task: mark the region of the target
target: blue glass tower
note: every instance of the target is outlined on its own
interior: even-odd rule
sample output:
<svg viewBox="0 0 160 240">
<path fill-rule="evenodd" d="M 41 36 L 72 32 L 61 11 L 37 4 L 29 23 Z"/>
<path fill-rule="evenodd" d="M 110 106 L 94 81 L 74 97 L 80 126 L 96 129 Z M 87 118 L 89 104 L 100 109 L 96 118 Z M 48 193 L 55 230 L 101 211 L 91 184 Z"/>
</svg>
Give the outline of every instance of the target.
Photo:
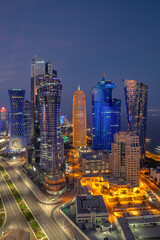
<svg viewBox="0 0 160 240">
<path fill-rule="evenodd" d="M 110 151 L 111 149 L 111 143 L 112 143 L 114 139 L 113 140 L 114 133 L 119 132 L 120 130 L 120 123 L 121 105 L 121 101 L 117 99 L 113 99 L 112 96 L 112 90 L 117 86 L 111 82 L 112 81 L 107 80 L 105 75 L 104 73 L 103 79 L 97 83 L 95 87 L 91 89 L 92 107 L 93 129 L 93 149 L 98 150 L 106 150 Z"/>
<path fill-rule="evenodd" d="M 25 136 L 24 121 L 24 106 L 25 90 L 19 89 L 13 89 L 8 91 L 10 103 L 10 107 L 11 111 L 10 116 L 10 128 L 9 147 L 9 151 L 12 152 L 21 152 L 25 150 L 26 142 Z"/>
</svg>

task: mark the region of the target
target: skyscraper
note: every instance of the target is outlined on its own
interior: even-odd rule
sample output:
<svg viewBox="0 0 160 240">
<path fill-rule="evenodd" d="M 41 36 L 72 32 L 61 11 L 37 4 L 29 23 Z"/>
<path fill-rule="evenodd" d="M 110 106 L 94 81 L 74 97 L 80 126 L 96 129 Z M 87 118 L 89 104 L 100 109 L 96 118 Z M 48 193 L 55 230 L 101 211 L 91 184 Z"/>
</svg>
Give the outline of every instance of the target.
<svg viewBox="0 0 160 240">
<path fill-rule="evenodd" d="M 133 134 L 139 136 L 140 151 L 141 159 L 141 164 L 143 167 L 143 163 L 145 159 L 145 144 L 146 132 L 147 112 L 147 106 L 148 90 L 148 86 L 140 82 L 138 82 L 134 80 L 130 80 L 124 79 L 123 81 L 125 97 L 127 110 L 128 128 L 128 130 L 133 132 Z"/>
<path fill-rule="evenodd" d="M 109 156 L 109 166 L 111 170 L 112 175 L 115 177 L 120 178 L 118 177 L 125 178 L 123 179 L 129 181 L 134 184 L 139 184 L 139 172 L 140 168 L 139 153 L 140 148 L 139 147 L 139 137 L 132 134 L 132 132 L 121 132 L 120 130 L 119 135 L 117 132 L 114 136 L 114 143 L 112 143 L 112 151 Z"/>
<path fill-rule="evenodd" d="M 0 111 L 0 135 L 2 136 L 6 136 L 7 134 L 7 113 L 5 108 L 3 106 Z"/>
<path fill-rule="evenodd" d="M 27 146 L 31 145 L 31 102 L 26 99 L 24 101 L 24 124 L 25 130 L 26 142 Z"/>
<path fill-rule="evenodd" d="M 39 105 L 37 93 L 38 88 L 46 81 L 46 75 L 49 75 L 53 73 L 53 77 L 57 77 L 57 72 L 56 70 L 52 70 L 52 65 L 51 61 L 48 61 L 46 64 L 43 58 L 40 58 L 36 56 L 34 57 L 36 58 L 32 59 L 31 70 L 31 139 L 33 150 L 33 161 L 35 164 L 39 164 L 40 162 L 40 140 L 41 142 L 40 135 L 40 128 L 39 109 Z"/>
<path fill-rule="evenodd" d="M 87 146 L 86 129 L 86 106 L 85 95 L 83 91 L 82 92 L 78 86 L 78 90 L 76 91 L 75 92 L 73 96 L 73 108 L 72 112 L 73 124 L 73 146 L 76 147 L 80 147 Z"/>
<path fill-rule="evenodd" d="M 46 183 L 45 185 L 48 192 L 52 194 L 56 192 L 59 193 L 64 189 L 65 183 L 65 178 L 64 173 L 61 167 L 61 147 L 60 124 L 60 104 L 62 87 L 61 80 L 57 78 L 55 78 L 51 75 L 46 75 L 45 81 L 38 90 L 39 107 L 40 113 L 40 125 L 41 147 L 41 155 L 40 153 L 41 166 L 44 172 L 44 178 Z"/>
<path fill-rule="evenodd" d="M 109 152 L 111 149 L 111 144 L 113 141 L 113 137 L 114 133 L 119 132 L 120 128 L 120 121 L 121 105 L 121 101 L 117 99 L 113 99 L 112 96 L 112 90 L 117 86 L 114 84 L 109 80 L 107 80 L 105 74 L 104 75 L 102 79 L 102 80 L 98 82 L 94 88 L 92 88 L 91 92 L 92 104 L 92 108 L 93 130 L 93 149 L 98 150 L 106 150 L 106 148 Z"/>
<path fill-rule="evenodd" d="M 9 146 L 9 151 L 12 152 L 21 152 L 25 150 L 26 144 L 25 132 L 24 125 L 24 106 L 25 90 L 19 89 L 13 89 L 8 91 L 10 103 L 10 107 L 11 111 L 10 116 L 10 127 Z"/>
</svg>

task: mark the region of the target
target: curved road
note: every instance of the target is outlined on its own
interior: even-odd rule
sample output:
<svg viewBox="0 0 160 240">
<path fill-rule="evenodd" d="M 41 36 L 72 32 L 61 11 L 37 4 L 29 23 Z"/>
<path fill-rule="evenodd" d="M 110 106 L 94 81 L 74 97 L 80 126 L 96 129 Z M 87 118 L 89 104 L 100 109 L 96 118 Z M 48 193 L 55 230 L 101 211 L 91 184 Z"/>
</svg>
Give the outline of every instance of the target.
<svg viewBox="0 0 160 240">
<path fill-rule="evenodd" d="M 38 222 L 50 240 L 64 240 L 69 239 L 62 230 L 57 224 L 57 223 L 48 216 L 40 206 L 38 202 L 37 204 L 37 199 L 30 189 L 26 185 L 17 173 L 15 169 L 10 167 L 6 162 L 2 161 L 2 163 L 9 175 L 11 179 L 17 188 L 22 197 L 25 201 L 28 206 Z"/>
</svg>

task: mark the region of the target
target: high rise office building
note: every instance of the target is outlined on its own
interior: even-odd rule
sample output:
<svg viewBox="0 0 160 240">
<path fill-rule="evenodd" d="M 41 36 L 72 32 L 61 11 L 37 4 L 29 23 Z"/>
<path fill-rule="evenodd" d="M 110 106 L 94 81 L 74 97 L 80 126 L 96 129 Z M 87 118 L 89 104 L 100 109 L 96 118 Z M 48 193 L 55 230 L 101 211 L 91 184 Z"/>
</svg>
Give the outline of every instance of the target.
<svg viewBox="0 0 160 240">
<path fill-rule="evenodd" d="M 10 115 L 10 127 L 9 146 L 9 151 L 12 152 L 20 152 L 25 151 L 26 143 L 25 133 L 24 124 L 24 106 L 25 90 L 19 89 L 13 89 L 8 91 L 10 103 L 10 110 L 11 108 Z"/>
<path fill-rule="evenodd" d="M 132 132 L 123 132 L 119 131 L 121 132 L 115 134 L 114 137 L 114 143 L 112 143 L 112 151 L 109 156 L 109 167 L 113 176 L 118 178 L 122 178 L 132 183 L 133 184 L 139 184 L 139 175 L 140 167 L 139 154 L 140 150 L 139 145 L 139 137 L 135 135 L 132 134 Z"/>
<path fill-rule="evenodd" d="M 7 134 L 7 112 L 5 108 L 3 106 L 0 111 L 0 135 L 2 136 L 6 136 Z"/>
<path fill-rule="evenodd" d="M 87 132 L 86 125 L 86 103 L 85 96 L 84 92 L 80 90 L 80 86 L 77 91 L 76 90 L 73 96 L 73 108 L 72 112 L 73 124 L 73 146 L 76 147 L 83 147 L 87 146 L 87 139 L 86 130 Z"/>
<path fill-rule="evenodd" d="M 111 149 L 111 144 L 113 141 L 113 137 L 114 133 L 119 132 L 120 128 L 120 123 L 121 105 L 121 101 L 117 99 L 112 98 L 112 90 L 117 86 L 114 84 L 109 80 L 107 80 L 105 74 L 104 75 L 102 79 L 102 80 L 98 82 L 94 88 L 92 88 L 91 92 L 92 104 L 92 108 L 93 130 L 93 149 L 98 150 L 106 150 L 110 151 Z"/>
<path fill-rule="evenodd" d="M 25 130 L 26 142 L 27 146 L 30 146 L 31 144 L 31 102 L 26 99 L 24 101 L 24 124 Z"/>
<path fill-rule="evenodd" d="M 48 61 L 46 64 L 43 58 L 40 58 L 36 56 L 32 59 L 31 70 L 31 139 L 33 151 L 33 161 L 35 164 L 39 164 L 40 162 L 40 140 L 41 142 L 40 135 L 40 124 L 39 107 L 39 103 L 37 93 L 38 88 L 46 81 L 46 75 L 54 74 L 52 75 L 55 77 L 57 77 L 57 71 L 52 69 L 52 65 L 51 61 Z"/>
<path fill-rule="evenodd" d="M 40 115 L 40 128 L 41 144 L 40 146 L 41 152 L 40 156 L 41 164 L 44 174 L 45 184 L 47 192 L 53 194 L 62 192 L 64 188 L 65 184 L 65 176 L 63 171 L 61 167 L 61 160 L 62 152 L 61 147 L 60 124 L 60 104 L 62 87 L 61 80 L 57 78 L 55 78 L 51 75 L 46 75 L 45 81 L 38 90 L 39 107 Z"/>
<path fill-rule="evenodd" d="M 125 97 L 127 110 L 128 128 L 128 130 L 133 132 L 133 134 L 139 136 L 140 151 L 141 161 L 141 165 L 142 167 L 145 159 L 145 144 L 146 132 L 147 112 L 147 106 L 148 90 L 148 86 L 140 82 L 138 82 L 134 80 L 130 80 L 124 79 L 123 81 Z"/>
</svg>

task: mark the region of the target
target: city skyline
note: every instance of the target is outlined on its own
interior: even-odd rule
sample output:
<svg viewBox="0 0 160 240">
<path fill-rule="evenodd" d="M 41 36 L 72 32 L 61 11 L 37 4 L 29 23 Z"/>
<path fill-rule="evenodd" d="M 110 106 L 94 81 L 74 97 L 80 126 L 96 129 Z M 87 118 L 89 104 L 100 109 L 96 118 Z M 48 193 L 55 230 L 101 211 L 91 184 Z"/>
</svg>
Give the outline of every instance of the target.
<svg viewBox="0 0 160 240">
<path fill-rule="evenodd" d="M 0 81 L 1 85 L 0 92 L 1 99 L 0 104 L 0 239 L 33 240 L 39 239 L 48 240 L 83 240 L 96 239 L 119 240 L 160 239 L 160 145 L 159 141 L 160 131 L 159 123 L 160 117 L 159 74 L 160 36 L 160 2 L 156 0 L 114 0 L 50 1 L 34 0 L 30 1 L 20 0 L 8 0 L 0 2 Z"/>
<path fill-rule="evenodd" d="M 91 120 L 91 103 L 89 91 L 91 86 L 98 80 L 100 75 L 105 71 L 107 77 L 117 84 L 117 88 L 115 92 L 116 97 L 122 100 L 122 115 L 125 108 L 122 80 L 124 78 L 132 79 L 143 82 L 149 86 L 149 95 L 148 108 L 159 108 L 158 100 L 159 98 L 158 90 L 159 82 L 158 58 L 160 50 L 159 43 L 160 34 L 158 30 L 160 22 L 159 12 L 160 4 L 158 1 L 135 1 L 133 3 L 126 1 L 102 1 L 100 5 L 95 1 L 76 3 L 72 1 L 68 4 L 61 5 L 57 2 L 48 4 L 45 12 L 46 6 L 40 1 L 37 9 L 36 1 L 23 4 L 18 1 L 13 5 L 10 0 L 10 8 L 6 3 L 2 3 L 1 10 L 1 22 L 3 22 L 3 28 L 1 25 L 1 46 L 0 50 L 3 57 L 3 62 L 1 59 L 0 76 L 0 80 L 3 86 L 0 91 L 2 98 L 0 107 L 4 106 L 9 107 L 7 96 L 7 91 L 9 88 L 21 88 L 26 90 L 26 97 L 30 100 L 30 67 L 31 59 L 34 54 L 41 55 L 46 59 L 51 58 L 53 63 L 53 68 L 58 70 L 60 76 L 63 80 L 62 109 L 62 114 L 68 115 L 71 120 L 72 112 L 72 97 L 75 89 L 79 82 L 84 91 L 86 98 L 88 122 Z M 41 35 L 41 41 L 39 41 L 40 30 L 44 32 L 45 38 Z M 42 11 L 47 13 L 44 21 L 42 18 Z M 48 13 L 54 8 L 54 17 Z M 68 103 L 64 102 L 68 96 Z M 133 36 L 137 36 L 135 42 Z M 52 27 L 55 34 L 51 31 Z M 22 16 L 22 12 L 25 18 Z"/>
</svg>

